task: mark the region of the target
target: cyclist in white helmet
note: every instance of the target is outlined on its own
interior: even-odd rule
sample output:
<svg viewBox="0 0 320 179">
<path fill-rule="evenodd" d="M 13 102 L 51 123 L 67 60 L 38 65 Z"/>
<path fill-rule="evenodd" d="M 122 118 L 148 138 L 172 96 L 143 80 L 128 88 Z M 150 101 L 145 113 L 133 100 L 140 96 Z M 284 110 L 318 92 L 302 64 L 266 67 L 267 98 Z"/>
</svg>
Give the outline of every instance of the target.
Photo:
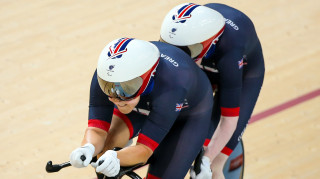
<svg viewBox="0 0 320 179">
<path fill-rule="evenodd" d="M 213 102 L 212 96 L 213 92 L 209 81 L 204 72 L 199 69 L 196 64 L 192 62 L 191 58 L 180 49 L 168 44 L 160 42 L 150 42 L 129 38 L 120 38 L 109 43 L 102 51 L 99 58 L 97 69 L 92 79 L 90 91 L 89 117 L 88 124 L 81 146 L 73 151 L 70 156 L 71 165 L 79 168 L 88 166 L 91 159 L 98 154 L 99 159 L 91 165 L 96 166 L 96 171 L 110 177 L 117 175 L 121 166 L 129 166 L 140 163 L 149 163 L 147 179 L 172 178 L 184 178 L 203 144 L 209 131 Z M 138 136 L 137 145 L 126 147 L 119 151 L 110 150 L 116 147 L 124 147 L 134 136 Z M 83 162 L 83 154 L 86 158 Z M 97 174 L 99 178 L 104 176 Z M 104 161 L 101 165 L 97 163 Z"/>
<path fill-rule="evenodd" d="M 250 118 L 261 89 L 264 77 L 265 70 L 262 49 L 253 24 L 249 18 L 243 13 L 238 10 L 223 4 L 212 3 L 204 5 L 199 5 L 192 3 L 184 3 L 173 8 L 165 17 L 162 24 L 160 34 L 161 38 L 160 41 L 171 44 L 180 48 L 190 55 L 198 65 L 207 74 L 215 92 L 211 130 L 204 146 L 208 145 L 203 158 L 202 172 L 196 176 L 192 169 L 191 174 L 192 178 L 203 179 L 207 179 L 211 172 L 209 168 L 211 164 L 212 174 L 212 178 L 217 179 L 224 178 L 222 169 L 229 156 L 237 145 L 241 137 Z"/>
</svg>

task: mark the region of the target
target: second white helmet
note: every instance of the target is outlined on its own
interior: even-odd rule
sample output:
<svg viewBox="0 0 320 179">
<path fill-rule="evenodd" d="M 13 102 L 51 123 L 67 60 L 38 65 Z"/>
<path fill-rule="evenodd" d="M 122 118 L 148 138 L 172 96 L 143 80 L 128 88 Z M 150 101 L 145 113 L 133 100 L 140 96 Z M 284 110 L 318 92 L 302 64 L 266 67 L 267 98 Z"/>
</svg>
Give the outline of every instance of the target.
<svg viewBox="0 0 320 179">
<path fill-rule="evenodd" d="M 184 3 L 173 8 L 165 17 L 162 24 L 160 32 L 161 40 L 170 44 L 177 46 L 194 46 L 189 50 L 193 51 L 190 56 L 194 57 L 200 55 L 203 57 L 211 45 L 211 43 L 215 40 L 222 34 L 224 29 L 225 23 L 224 17 L 218 12 L 205 6 L 198 5 L 193 3 Z"/>
</svg>

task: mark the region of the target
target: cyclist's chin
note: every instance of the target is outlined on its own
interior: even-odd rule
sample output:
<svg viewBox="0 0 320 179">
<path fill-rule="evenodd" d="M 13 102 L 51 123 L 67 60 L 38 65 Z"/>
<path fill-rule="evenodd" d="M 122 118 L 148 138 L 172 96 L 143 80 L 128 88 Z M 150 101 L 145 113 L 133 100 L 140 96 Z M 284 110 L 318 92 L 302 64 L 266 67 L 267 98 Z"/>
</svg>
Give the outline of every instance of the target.
<svg viewBox="0 0 320 179">
<path fill-rule="evenodd" d="M 132 112 L 132 111 L 136 106 L 139 102 L 140 100 L 140 96 L 137 97 L 129 101 L 123 101 L 116 103 L 118 102 L 113 103 L 117 105 L 119 111 L 124 114 L 128 114 L 128 113 Z"/>
<path fill-rule="evenodd" d="M 134 108 L 134 106 L 126 105 L 122 107 L 121 106 L 117 106 L 119 111 L 124 114 L 129 114 L 131 111 L 132 113 L 132 111 Z"/>
</svg>

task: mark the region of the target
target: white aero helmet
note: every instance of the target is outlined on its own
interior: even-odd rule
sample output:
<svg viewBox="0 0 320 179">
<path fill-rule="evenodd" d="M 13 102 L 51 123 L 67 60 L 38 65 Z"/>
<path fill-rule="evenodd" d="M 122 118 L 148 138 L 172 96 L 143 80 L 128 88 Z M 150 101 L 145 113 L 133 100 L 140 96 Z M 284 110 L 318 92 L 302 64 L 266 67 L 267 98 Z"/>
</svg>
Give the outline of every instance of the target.
<svg viewBox="0 0 320 179">
<path fill-rule="evenodd" d="M 131 38 L 119 38 L 109 43 L 102 51 L 99 57 L 97 68 L 97 72 L 98 80 L 100 86 L 103 92 L 110 97 L 119 99 L 124 100 L 129 100 L 137 96 L 141 95 L 148 85 L 149 82 L 154 73 L 157 66 L 159 62 L 160 52 L 156 46 L 149 42 Z"/>
<path fill-rule="evenodd" d="M 205 56 L 212 44 L 216 43 L 223 32 L 224 31 L 225 23 L 224 17 L 218 12 L 210 8 L 192 3 L 184 3 L 173 8 L 166 16 L 163 21 L 161 28 L 160 35 L 161 41 L 177 46 L 185 48 L 186 47 L 191 57 L 197 61 Z"/>
</svg>

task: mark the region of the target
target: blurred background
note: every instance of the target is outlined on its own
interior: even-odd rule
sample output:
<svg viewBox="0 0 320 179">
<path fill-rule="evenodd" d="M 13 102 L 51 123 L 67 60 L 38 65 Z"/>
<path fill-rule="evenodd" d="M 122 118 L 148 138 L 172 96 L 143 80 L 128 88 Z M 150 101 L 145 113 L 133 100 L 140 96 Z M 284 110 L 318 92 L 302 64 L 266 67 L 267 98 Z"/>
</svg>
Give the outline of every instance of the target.
<svg viewBox="0 0 320 179">
<path fill-rule="evenodd" d="M 158 40 L 162 21 L 167 12 L 175 6 L 188 1 L 152 0 L 142 0 L 138 1 L 122 0 L 115 1 L 107 0 L 71 0 L 67 1 L 57 0 L 0 0 L 0 136 L 0 178 L 33 178 L 37 179 L 66 178 L 93 179 L 95 175 L 92 168 L 78 169 L 70 167 L 54 174 L 47 174 L 44 169 L 47 161 L 52 159 L 55 164 L 67 161 L 72 150 L 79 146 L 87 125 L 89 90 L 90 83 L 100 52 L 107 43 L 116 38 L 123 37 L 132 37 L 144 40 Z M 277 179 L 320 178 L 319 160 L 320 106 L 319 90 L 320 86 L 320 37 L 320 0 L 274 0 L 264 1 L 246 0 L 212 1 L 202 0 L 194 3 L 202 4 L 213 2 L 223 3 L 239 9 L 249 16 L 254 23 L 262 44 L 265 59 L 266 71 L 264 85 L 254 112 L 255 116 L 274 108 L 279 110 L 259 118 L 248 125 L 243 137 L 245 149 L 245 162 L 244 179 Z M 314 95 L 306 100 L 299 100 L 292 103 L 286 103 L 311 93 Z M 288 104 L 285 108 L 275 108 L 282 104 Z"/>
</svg>

